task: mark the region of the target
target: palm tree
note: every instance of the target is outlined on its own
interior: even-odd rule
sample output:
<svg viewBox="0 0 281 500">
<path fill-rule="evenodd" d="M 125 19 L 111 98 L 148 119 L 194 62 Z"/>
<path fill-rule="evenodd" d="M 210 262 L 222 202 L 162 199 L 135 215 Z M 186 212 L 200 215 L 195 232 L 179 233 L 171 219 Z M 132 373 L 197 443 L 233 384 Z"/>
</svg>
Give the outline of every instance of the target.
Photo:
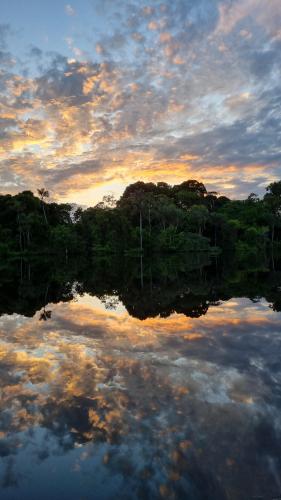
<svg viewBox="0 0 281 500">
<path fill-rule="evenodd" d="M 44 199 L 50 198 L 49 197 L 49 191 L 44 188 L 40 188 L 42 189 L 37 189 L 37 191 L 40 197 L 42 208 L 46 224 L 48 224 L 47 217 L 46 218 L 45 204 Z"/>
</svg>

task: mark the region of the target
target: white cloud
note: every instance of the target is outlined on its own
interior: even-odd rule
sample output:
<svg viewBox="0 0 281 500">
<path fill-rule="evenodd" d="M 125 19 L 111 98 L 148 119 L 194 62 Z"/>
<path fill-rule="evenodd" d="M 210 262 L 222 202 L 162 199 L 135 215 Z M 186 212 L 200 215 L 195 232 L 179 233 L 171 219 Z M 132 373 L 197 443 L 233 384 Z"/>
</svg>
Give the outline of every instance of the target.
<svg viewBox="0 0 281 500">
<path fill-rule="evenodd" d="M 75 11 L 73 7 L 69 4 L 66 4 L 65 7 L 65 12 L 68 14 L 66 15 L 73 16 L 75 15 Z"/>
</svg>

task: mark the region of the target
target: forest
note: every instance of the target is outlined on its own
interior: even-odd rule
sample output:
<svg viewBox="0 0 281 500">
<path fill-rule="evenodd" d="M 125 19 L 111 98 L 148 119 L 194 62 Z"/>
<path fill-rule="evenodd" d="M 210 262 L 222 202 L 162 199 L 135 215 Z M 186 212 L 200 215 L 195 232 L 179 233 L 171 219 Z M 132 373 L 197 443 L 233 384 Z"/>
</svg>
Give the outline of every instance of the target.
<svg viewBox="0 0 281 500">
<path fill-rule="evenodd" d="M 145 255 L 187 252 L 211 252 L 215 254 L 229 250 L 233 251 L 243 259 L 249 260 L 258 254 L 262 255 L 270 249 L 278 249 L 281 244 L 281 181 L 271 183 L 266 189 L 265 195 L 261 198 L 252 192 L 245 200 L 232 200 L 215 192 L 208 192 L 204 184 L 195 180 L 189 180 L 180 184 L 172 186 L 164 182 L 153 183 L 137 182 L 128 186 L 118 201 L 111 195 L 104 197 L 102 202 L 86 209 L 68 204 L 51 202 L 49 193 L 45 188 L 38 189 L 36 195 L 29 191 L 24 191 L 16 195 L 0 195 L 0 255 L 2 259 L 28 255 L 63 255 L 66 259 L 71 255 Z"/>
</svg>

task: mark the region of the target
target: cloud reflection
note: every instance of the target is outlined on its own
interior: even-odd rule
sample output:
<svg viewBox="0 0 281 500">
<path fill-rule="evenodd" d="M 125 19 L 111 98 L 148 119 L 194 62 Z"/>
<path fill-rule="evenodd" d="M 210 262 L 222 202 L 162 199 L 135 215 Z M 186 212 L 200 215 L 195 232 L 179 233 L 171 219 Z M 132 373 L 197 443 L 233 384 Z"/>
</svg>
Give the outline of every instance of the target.
<svg viewBox="0 0 281 500">
<path fill-rule="evenodd" d="M 1 318 L 1 433 L 2 478 L 7 477 L 9 467 L 19 482 L 22 466 L 21 455 L 32 449 L 32 463 L 51 463 L 55 456 L 70 457 L 75 474 L 88 473 L 93 460 L 99 477 L 90 479 L 100 492 L 112 496 L 117 475 L 121 475 L 120 492 L 125 496 L 130 489 L 136 499 L 140 494 L 171 498 L 182 498 L 190 491 L 193 498 L 204 498 L 211 492 L 218 498 L 242 498 L 241 490 L 250 495 L 276 491 L 278 484 L 274 472 L 280 461 L 280 369 L 279 364 L 280 338 L 280 316 L 269 309 L 265 300 L 255 304 L 246 299 L 235 299 L 210 308 L 206 316 L 196 319 L 176 314 L 167 318 L 152 318 L 141 321 L 129 316 L 122 306 L 110 311 L 96 298 L 85 296 L 74 302 L 48 305 L 53 312 L 51 322 L 39 322 L 39 313 L 31 320 L 15 315 Z M 102 491 L 99 481 L 109 481 Z M 252 473 L 256 478 L 256 485 L 252 483 Z M 44 430 L 45 435 L 40 437 L 39 429 Z M 30 431 L 34 434 L 30 446 Z"/>
</svg>

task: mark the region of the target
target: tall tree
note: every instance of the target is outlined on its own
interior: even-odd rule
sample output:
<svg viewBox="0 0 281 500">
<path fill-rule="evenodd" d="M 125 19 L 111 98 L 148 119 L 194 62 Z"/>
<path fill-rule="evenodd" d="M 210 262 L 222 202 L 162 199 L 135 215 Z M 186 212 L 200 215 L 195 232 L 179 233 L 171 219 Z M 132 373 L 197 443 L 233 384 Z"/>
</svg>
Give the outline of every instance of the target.
<svg viewBox="0 0 281 500">
<path fill-rule="evenodd" d="M 41 189 L 37 189 L 37 191 L 40 197 L 42 208 L 44 216 L 44 217 L 46 224 L 48 224 L 47 215 L 46 217 L 45 203 L 45 199 L 49 198 L 49 191 L 44 188 L 39 188 Z"/>
</svg>

